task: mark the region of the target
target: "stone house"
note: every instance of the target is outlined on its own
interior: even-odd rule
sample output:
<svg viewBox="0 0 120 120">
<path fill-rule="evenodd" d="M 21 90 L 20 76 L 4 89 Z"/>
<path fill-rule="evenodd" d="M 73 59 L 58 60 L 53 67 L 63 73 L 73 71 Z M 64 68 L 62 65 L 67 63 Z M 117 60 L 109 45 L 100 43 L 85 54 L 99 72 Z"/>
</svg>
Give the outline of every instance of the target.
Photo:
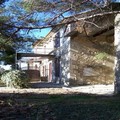
<svg viewBox="0 0 120 120">
<path fill-rule="evenodd" d="M 83 20 L 68 24 L 69 25 L 62 25 L 58 27 L 54 27 L 48 34 L 45 38 L 34 43 L 33 47 L 34 51 L 34 53 L 50 55 L 51 55 L 55 56 L 51 58 L 45 58 L 40 60 L 40 72 L 41 76 L 47 77 L 48 81 L 50 81 L 66 85 L 76 85 L 97 84 L 109 84 L 113 83 L 114 77 L 114 71 L 113 73 L 114 65 L 114 24 L 113 26 L 114 20 L 114 16 L 112 15 L 104 15 L 106 16 L 90 18 L 87 22 Z M 75 17 L 84 17 L 91 14 L 91 10 L 90 12 L 86 12 L 79 15 Z M 61 22 L 65 23 L 63 22 L 69 19 L 67 19 L 66 19 Z M 69 20 L 73 18 L 71 17 L 70 16 Z M 97 12 L 99 11 L 94 11 Z"/>
</svg>

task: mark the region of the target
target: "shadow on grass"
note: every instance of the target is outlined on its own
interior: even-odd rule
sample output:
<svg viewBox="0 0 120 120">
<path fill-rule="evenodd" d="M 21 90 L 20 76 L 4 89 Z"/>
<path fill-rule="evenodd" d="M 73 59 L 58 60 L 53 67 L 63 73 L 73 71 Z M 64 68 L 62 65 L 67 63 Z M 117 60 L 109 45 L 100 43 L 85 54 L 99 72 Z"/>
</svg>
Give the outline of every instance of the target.
<svg viewBox="0 0 120 120">
<path fill-rule="evenodd" d="M 120 118 L 120 96 L 100 96 L 88 94 L 61 94 L 57 95 L 51 94 L 52 95 L 46 94 L 36 94 L 32 93 L 16 94 L 6 94 L 2 93 L 4 94 L 0 94 L 0 120 L 119 120 Z"/>
</svg>

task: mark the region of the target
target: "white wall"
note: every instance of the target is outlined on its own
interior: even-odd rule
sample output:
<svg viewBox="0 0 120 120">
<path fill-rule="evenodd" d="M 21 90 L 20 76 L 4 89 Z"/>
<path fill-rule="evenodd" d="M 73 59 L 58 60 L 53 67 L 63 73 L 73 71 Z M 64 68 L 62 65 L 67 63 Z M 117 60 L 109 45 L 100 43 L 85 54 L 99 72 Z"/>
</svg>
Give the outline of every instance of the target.
<svg viewBox="0 0 120 120">
<path fill-rule="evenodd" d="M 54 42 L 52 38 L 50 38 L 47 42 L 47 43 L 42 44 L 44 45 L 39 46 L 39 45 L 34 47 L 33 49 L 34 53 L 41 54 L 49 54 L 54 48 Z"/>
</svg>

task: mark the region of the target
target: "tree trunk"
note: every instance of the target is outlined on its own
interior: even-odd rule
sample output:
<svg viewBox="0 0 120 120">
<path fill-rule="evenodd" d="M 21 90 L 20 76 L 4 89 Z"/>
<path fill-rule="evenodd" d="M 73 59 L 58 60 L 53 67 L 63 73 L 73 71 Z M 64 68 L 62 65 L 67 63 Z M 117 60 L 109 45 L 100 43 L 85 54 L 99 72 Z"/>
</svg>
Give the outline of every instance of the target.
<svg viewBox="0 0 120 120">
<path fill-rule="evenodd" d="M 115 92 L 116 94 L 120 94 L 120 14 L 117 14 L 116 18 L 115 19 L 115 30 L 114 28 L 115 32 L 114 37 L 115 41 L 114 39 L 115 49 L 115 54 L 116 52 L 115 59 Z"/>
</svg>

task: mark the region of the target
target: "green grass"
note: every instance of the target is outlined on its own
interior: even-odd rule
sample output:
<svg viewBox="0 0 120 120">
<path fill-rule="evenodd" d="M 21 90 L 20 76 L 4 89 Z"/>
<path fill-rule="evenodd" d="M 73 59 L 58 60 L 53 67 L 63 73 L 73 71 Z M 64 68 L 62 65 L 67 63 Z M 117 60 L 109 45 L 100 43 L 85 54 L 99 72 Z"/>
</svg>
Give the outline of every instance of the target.
<svg viewBox="0 0 120 120">
<path fill-rule="evenodd" d="M 24 94 L 20 95 L 16 94 L 17 95 L 12 95 L 4 96 L 4 94 L 1 98 L 0 107 L 0 116 L 1 120 L 3 118 L 6 120 L 32 120 L 120 120 L 120 96 L 108 96 L 110 97 L 102 96 L 98 96 L 85 94 L 75 95 L 48 95 L 44 94 L 39 95 L 35 94 Z"/>
</svg>

